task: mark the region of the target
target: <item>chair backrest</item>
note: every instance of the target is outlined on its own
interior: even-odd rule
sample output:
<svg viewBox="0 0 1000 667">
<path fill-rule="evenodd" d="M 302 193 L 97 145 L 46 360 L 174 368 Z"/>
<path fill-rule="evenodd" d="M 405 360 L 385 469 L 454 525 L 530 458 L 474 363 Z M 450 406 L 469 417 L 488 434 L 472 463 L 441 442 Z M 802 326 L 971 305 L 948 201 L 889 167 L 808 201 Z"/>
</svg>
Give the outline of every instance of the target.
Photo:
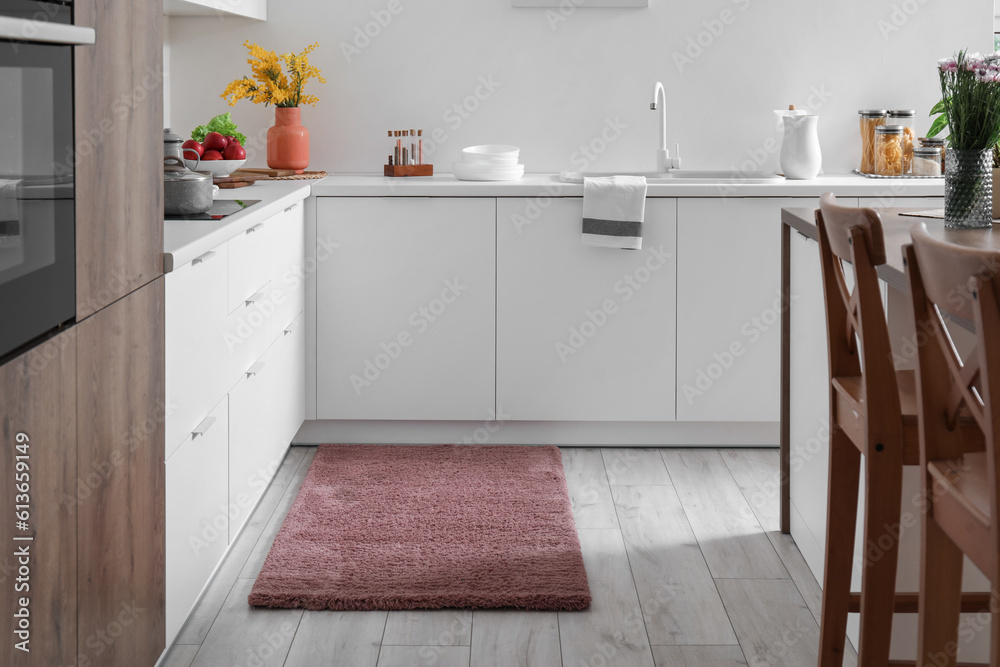
<svg viewBox="0 0 1000 667">
<path fill-rule="evenodd" d="M 901 421 L 898 387 L 876 266 L 886 263 L 885 247 L 880 215 L 872 209 L 840 206 L 832 193 L 822 195 L 816 217 L 818 228 L 826 314 L 830 379 L 847 376 L 861 376 L 866 397 L 878 397 L 878 409 L 868 411 L 868 432 L 899 433 Z M 844 260 L 852 265 L 855 285 L 853 291 L 848 288 L 844 271 Z"/>
<path fill-rule="evenodd" d="M 996 497 L 997 473 L 993 445 L 1000 415 L 1000 330 L 1000 251 L 972 249 L 932 238 L 922 223 L 911 229 L 912 244 L 903 249 L 914 312 L 916 330 L 927 338 L 918 348 L 918 367 L 917 374 L 920 402 L 921 461 L 958 459 L 962 454 L 961 431 L 957 428 L 960 410 L 964 407 L 975 419 L 985 437 L 990 469 L 991 486 Z M 947 327 L 945 317 L 962 320 L 975 328 L 976 345 L 963 360 L 957 351 Z"/>
</svg>

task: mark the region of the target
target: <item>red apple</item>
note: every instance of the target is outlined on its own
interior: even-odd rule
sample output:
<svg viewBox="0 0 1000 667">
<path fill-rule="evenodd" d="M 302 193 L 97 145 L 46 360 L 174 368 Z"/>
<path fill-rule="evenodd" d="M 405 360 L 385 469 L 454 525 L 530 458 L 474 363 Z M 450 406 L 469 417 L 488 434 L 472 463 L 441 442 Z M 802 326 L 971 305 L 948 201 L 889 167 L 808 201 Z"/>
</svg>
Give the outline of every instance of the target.
<svg viewBox="0 0 1000 667">
<path fill-rule="evenodd" d="M 206 150 L 202 157 L 202 161 L 221 160 L 223 159 L 223 154 L 216 150 Z"/>
<path fill-rule="evenodd" d="M 182 144 L 182 154 L 185 159 L 196 159 L 201 157 L 204 155 L 205 149 L 201 143 L 193 139 L 189 139 Z"/>
<path fill-rule="evenodd" d="M 246 150 L 236 142 L 234 143 L 229 143 L 223 153 L 224 159 L 229 160 L 242 160 L 246 159 Z"/>
<path fill-rule="evenodd" d="M 227 146 L 235 143 L 236 145 L 240 145 L 240 143 L 234 136 L 230 135 L 225 135 L 225 139 L 227 140 Z"/>
<path fill-rule="evenodd" d="M 226 147 L 228 142 L 224 136 L 217 132 L 210 132 L 206 134 L 203 144 L 206 151 L 210 151 L 213 150 L 221 153 Z"/>
</svg>

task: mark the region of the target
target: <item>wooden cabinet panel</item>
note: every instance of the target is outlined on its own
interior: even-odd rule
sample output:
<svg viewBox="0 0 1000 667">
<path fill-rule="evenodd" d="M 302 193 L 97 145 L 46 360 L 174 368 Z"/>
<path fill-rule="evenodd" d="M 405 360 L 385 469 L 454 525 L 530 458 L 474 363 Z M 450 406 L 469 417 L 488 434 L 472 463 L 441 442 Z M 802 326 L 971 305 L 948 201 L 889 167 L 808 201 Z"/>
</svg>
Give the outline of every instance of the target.
<svg viewBox="0 0 1000 667">
<path fill-rule="evenodd" d="M 643 250 L 635 251 L 584 246 L 581 239 L 582 198 L 553 199 L 538 215 L 528 218 L 538 207 L 535 199 L 507 198 L 498 200 L 497 318 L 497 408 L 514 420 L 621 421 L 669 421 L 674 420 L 676 199 L 647 198 L 643 231 Z"/>
<path fill-rule="evenodd" d="M 77 498 L 77 478 L 76 427 L 76 340 L 71 329 L 0 367 L 0 510 L 5 518 L 0 524 L 0 541 L 5 546 L 0 559 L 0 577 L 4 591 L 0 598 L 0 614 L 7 629 L 0 654 L 0 664 L 11 667 L 63 665 L 75 664 L 77 652 L 76 610 L 76 578 Z M 15 483 L 29 483 L 28 530 L 20 530 L 15 526 L 16 494 Z M 15 646 L 25 638 L 11 633 L 18 624 L 19 598 L 29 599 L 30 635 L 26 653 Z M 26 452 L 17 451 L 19 432 L 28 437 Z M 26 455 L 27 471 L 17 469 L 18 457 Z M 16 552 L 27 549 L 27 563 L 20 562 Z M 18 570 L 21 566 L 28 567 L 27 578 Z M 16 481 L 15 474 L 29 475 Z M 17 540 L 28 535 L 32 540 Z"/>
<path fill-rule="evenodd" d="M 78 544 L 79 651 L 104 667 L 154 665 L 164 647 L 164 483 L 164 280 L 160 278 L 77 325 L 77 377 L 78 465 L 80 471 L 107 470 L 101 481 L 78 509 L 80 532 Z"/>
<path fill-rule="evenodd" d="M 161 4 L 154 2 L 99 2 L 95 0 L 80 0 L 75 3 L 75 23 L 96 28 L 97 44 L 75 48 L 75 146 L 69 152 L 76 166 L 77 315 L 78 321 L 161 275 L 163 247 L 162 126 L 163 122 Z"/>
</svg>

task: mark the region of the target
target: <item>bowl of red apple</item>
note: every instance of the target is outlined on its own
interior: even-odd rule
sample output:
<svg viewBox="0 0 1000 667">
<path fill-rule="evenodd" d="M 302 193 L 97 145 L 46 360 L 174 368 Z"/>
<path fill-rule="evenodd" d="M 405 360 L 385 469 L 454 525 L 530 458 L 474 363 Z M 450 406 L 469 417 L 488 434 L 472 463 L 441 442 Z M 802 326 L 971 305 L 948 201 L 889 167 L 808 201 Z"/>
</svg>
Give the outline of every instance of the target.
<svg viewBox="0 0 1000 667">
<path fill-rule="evenodd" d="M 182 152 L 186 166 L 192 170 L 210 173 L 214 178 L 225 177 L 239 169 L 246 162 L 246 152 L 237 139 L 231 136 L 225 136 L 217 132 L 209 132 L 202 143 L 192 139 L 185 141 L 182 145 Z"/>
</svg>

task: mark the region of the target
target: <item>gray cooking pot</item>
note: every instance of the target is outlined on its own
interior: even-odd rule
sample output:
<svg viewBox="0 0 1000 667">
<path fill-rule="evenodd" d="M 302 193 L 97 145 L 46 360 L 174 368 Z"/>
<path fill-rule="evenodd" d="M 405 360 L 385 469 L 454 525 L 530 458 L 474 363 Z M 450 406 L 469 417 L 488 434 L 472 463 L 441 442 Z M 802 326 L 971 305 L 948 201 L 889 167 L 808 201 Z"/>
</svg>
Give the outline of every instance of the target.
<svg viewBox="0 0 1000 667">
<path fill-rule="evenodd" d="M 213 206 L 213 178 L 206 173 L 192 171 L 186 168 L 182 159 L 175 156 L 164 156 L 164 201 L 165 215 L 172 216 L 204 214 Z"/>
</svg>

